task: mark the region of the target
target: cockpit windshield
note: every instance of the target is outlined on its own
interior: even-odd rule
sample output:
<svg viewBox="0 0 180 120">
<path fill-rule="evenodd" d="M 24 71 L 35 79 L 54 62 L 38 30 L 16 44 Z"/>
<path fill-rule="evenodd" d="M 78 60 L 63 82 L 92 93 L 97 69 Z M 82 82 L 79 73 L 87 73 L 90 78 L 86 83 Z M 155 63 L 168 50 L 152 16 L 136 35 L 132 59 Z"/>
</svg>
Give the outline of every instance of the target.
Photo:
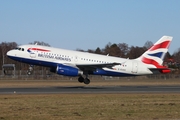
<svg viewBox="0 0 180 120">
<path fill-rule="evenodd" d="M 18 47 L 16 48 L 15 49 L 15 50 L 24 51 L 24 48 Z"/>
</svg>

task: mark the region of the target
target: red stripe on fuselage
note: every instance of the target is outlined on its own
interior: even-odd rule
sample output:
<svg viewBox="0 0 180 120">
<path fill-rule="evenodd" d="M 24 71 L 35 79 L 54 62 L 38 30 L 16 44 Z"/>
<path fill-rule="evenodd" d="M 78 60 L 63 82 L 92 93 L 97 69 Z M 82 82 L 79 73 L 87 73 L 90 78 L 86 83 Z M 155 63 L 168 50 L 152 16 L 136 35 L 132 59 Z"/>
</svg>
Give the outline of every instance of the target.
<svg viewBox="0 0 180 120">
<path fill-rule="evenodd" d="M 35 50 L 45 52 L 50 52 L 50 50 L 48 50 L 37 48 L 30 48 L 30 50 Z"/>
</svg>

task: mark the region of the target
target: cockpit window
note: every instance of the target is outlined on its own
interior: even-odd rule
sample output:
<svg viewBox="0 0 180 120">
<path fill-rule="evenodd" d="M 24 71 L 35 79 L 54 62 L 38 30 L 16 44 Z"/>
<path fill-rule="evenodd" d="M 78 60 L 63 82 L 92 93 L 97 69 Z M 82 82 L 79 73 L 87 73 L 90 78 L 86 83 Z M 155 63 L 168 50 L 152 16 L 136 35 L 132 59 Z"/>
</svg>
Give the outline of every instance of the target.
<svg viewBox="0 0 180 120">
<path fill-rule="evenodd" d="M 15 50 L 24 51 L 24 48 L 17 47 L 16 49 L 15 47 Z"/>
</svg>

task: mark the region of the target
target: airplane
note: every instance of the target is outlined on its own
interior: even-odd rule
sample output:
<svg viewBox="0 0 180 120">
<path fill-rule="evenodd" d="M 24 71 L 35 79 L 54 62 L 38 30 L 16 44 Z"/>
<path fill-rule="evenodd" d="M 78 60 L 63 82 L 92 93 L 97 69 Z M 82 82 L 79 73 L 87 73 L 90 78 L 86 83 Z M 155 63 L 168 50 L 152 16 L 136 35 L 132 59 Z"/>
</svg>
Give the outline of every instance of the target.
<svg viewBox="0 0 180 120">
<path fill-rule="evenodd" d="M 158 73 L 169 73 L 171 70 L 163 65 L 163 60 L 165 56 L 165 55 L 168 51 L 168 49 L 173 37 L 169 36 L 164 36 L 161 38 L 151 47 L 144 53 L 139 57 L 135 59 L 130 59 L 115 57 L 107 55 L 102 55 L 84 52 L 69 50 L 62 49 L 44 46 L 38 45 L 37 44 L 33 45 L 21 45 L 14 49 L 7 52 L 7 56 L 13 60 L 25 63 L 30 64 L 31 67 L 29 69 L 28 74 L 31 74 L 32 70 L 32 66 L 35 65 L 49 67 L 51 72 L 61 75 L 68 76 L 77 77 L 78 75 L 78 81 L 81 83 L 89 84 L 90 82 L 90 78 L 89 80 L 88 75 L 92 75 L 113 76 L 117 76 L 122 77 L 133 76 L 148 75 Z"/>
</svg>

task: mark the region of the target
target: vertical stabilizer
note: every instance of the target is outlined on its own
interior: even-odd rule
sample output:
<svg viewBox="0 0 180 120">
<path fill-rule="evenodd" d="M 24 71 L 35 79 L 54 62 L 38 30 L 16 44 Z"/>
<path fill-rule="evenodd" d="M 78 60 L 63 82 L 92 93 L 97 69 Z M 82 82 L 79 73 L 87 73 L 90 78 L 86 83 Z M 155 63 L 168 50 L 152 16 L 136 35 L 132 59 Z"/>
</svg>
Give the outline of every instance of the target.
<svg viewBox="0 0 180 120">
<path fill-rule="evenodd" d="M 173 37 L 169 36 L 164 36 L 158 40 L 154 45 L 143 54 L 138 58 L 136 59 L 139 60 L 148 65 L 153 66 L 155 67 L 153 68 L 161 68 L 163 67 L 162 64 L 165 56 L 168 51 L 168 49 Z"/>
</svg>

